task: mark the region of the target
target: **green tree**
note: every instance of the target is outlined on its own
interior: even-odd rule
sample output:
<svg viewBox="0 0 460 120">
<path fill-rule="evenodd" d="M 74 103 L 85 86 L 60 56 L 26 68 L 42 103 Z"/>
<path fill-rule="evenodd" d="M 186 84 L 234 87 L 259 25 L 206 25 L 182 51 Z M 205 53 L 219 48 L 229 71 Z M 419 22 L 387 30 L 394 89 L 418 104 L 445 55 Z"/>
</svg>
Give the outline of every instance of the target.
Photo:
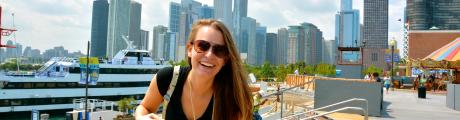
<svg viewBox="0 0 460 120">
<path fill-rule="evenodd" d="M 12 71 L 16 71 L 17 69 L 17 63 L 16 59 L 10 59 L 10 60 L 5 62 L 1 64 L 0 65 L 0 70 Z M 20 64 L 19 67 L 19 69 L 23 71 L 28 71 L 37 70 L 43 65 L 39 65 L 25 64 Z"/>
<path fill-rule="evenodd" d="M 135 99 L 131 97 L 129 98 L 123 98 L 119 101 L 117 102 L 118 106 L 118 110 L 124 113 L 125 114 L 127 114 L 127 111 L 134 109 Z"/>
<path fill-rule="evenodd" d="M 379 68 L 373 65 L 370 66 L 362 72 L 364 72 L 364 74 L 367 74 L 372 73 L 370 74 L 375 73 L 379 73 L 377 74 L 382 75 L 383 71 L 383 69 L 381 68 Z"/>
<path fill-rule="evenodd" d="M 270 63 L 266 61 L 260 68 L 260 75 L 262 78 L 266 78 L 275 77 L 275 74 L 272 65 L 268 64 Z"/>
<path fill-rule="evenodd" d="M 315 71 L 316 69 L 316 74 L 322 75 L 325 76 L 331 76 L 335 75 L 335 66 L 329 64 L 321 63 L 317 65 L 316 64 Z"/>
</svg>

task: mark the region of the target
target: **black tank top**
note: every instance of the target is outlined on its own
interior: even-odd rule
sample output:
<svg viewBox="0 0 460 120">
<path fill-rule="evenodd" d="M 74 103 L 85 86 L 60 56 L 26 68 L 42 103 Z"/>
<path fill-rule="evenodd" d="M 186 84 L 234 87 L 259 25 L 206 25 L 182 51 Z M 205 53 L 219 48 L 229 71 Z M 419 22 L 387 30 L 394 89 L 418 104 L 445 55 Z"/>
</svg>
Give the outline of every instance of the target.
<svg viewBox="0 0 460 120">
<path fill-rule="evenodd" d="M 187 119 L 182 107 L 181 98 L 182 93 L 185 81 L 189 72 L 190 72 L 191 68 L 189 67 L 181 67 L 180 70 L 180 74 L 179 74 L 177 83 L 174 91 L 171 96 L 170 102 L 168 104 L 165 119 L 168 120 L 185 120 Z M 166 67 L 157 72 L 157 85 L 161 95 L 163 96 L 165 95 L 167 91 L 172 78 L 173 72 L 173 67 Z M 212 119 L 213 99 L 212 97 L 207 107 L 204 114 L 201 117 L 197 116 L 199 120 L 210 120 Z"/>
</svg>

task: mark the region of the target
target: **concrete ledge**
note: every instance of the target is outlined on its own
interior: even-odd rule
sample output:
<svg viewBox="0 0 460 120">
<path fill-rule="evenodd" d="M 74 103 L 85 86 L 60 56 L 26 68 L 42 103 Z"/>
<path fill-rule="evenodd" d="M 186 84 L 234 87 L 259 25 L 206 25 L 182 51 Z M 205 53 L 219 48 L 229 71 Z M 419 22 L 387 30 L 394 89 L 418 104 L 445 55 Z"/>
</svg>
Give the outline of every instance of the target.
<svg viewBox="0 0 460 120">
<path fill-rule="evenodd" d="M 318 108 L 353 98 L 360 98 L 368 100 L 368 116 L 381 116 L 380 109 L 382 101 L 382 87 L 381 83 L 376 82 L 372 82 L 361 80 L 340 80 L 332 78 L 319 78 L 315 80 L 316 88 L 315 86 L 314 108 Z M 361 101 L 355 101 L 344 104 L 335 106 L 328 109 L 324 109 L 325 111 L 329 111 L 344 107 L 360 107 L 365 109 L 365 103 Z M 358 111 L 349 110 L 344 113 L 353 113 L 362 114 Z"/>
<path fill-rule="evenodd" d="M 446 104 L 448 108 L 453 109 L 459 111 L 460 111 L 460 84 L 448 84 L 447 87 L 447 89 Z"/>
</svg>

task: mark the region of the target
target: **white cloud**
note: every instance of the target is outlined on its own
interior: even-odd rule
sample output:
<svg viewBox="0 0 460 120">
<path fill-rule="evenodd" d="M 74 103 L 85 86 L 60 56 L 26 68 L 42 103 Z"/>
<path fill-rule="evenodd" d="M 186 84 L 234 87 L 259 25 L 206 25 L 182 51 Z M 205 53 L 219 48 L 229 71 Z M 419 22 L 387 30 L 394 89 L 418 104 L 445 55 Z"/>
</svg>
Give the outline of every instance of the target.
<svg viewBox="0 0 460 120">
<path fill-rule="evenodd" d="M 43 50 L 51 48 L 55 46 L 63 46 L 71 51 L 86 51 L 86 41 L 90 40 L 91 28 L 92 0 L 0 0 L 0 3 L 3 8 L 3 27 L 12 27 L 12 20 L 11 13 L 15 12 L 15 23 L 18 30 L 16 33 L 16 40 L 26 46 L 31 46 Z M 325 39 L 333 39 L 335 26 L 335 14 L 340 7 L 340 0 L 334 0 L 248 0 L 248 16 L 254 18 L 263 25 L 268 27 L 268 32 L 276 32 L 277 29 L 293 25 L 298 25 L 303 22 L 307 22 L 315 24 L 318 28 L 322 30 Z M 180 0 L 135 0 L 142 3 L 142 19 L 141 28 L 145 30 L 152 31 L 154 25 L 162 25 L 167 26 L 169 17 L 169 2 L 180 2 Z M 405 1 L 397 0 L 390 0 L 389 15 L 389 39 L 394 35 L 397 39 L 402 38 L 402 30 L 401 23 L 395 20 L 402 18 Z M 363 5 L 362 0 L 354 0 L 353 8 L 360 10 L 361 24 L 363 15 L 362 8 Z M 197 0 L 199 2 L 213 6 L 213 0 Z M 11 35 L 2 40 L 13 39 Z M 150 40 L 151 38 L 152 33 L 150 32 Z"/>
</svg>

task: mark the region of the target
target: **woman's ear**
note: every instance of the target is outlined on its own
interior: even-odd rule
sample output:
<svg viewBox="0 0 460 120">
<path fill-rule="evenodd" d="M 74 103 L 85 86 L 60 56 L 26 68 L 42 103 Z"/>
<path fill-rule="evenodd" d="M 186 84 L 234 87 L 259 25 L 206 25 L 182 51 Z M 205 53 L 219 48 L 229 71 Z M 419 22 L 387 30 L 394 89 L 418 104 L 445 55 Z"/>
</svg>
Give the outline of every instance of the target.
<svg viewBox="0 0 460 120">
<path fill-rule="evenodd" d="M 189 42 L 186 47 L 187 51 L 187 56 L 190 57 L 192 56 L 192 44 L 191 46 Z"/>
</svg>

